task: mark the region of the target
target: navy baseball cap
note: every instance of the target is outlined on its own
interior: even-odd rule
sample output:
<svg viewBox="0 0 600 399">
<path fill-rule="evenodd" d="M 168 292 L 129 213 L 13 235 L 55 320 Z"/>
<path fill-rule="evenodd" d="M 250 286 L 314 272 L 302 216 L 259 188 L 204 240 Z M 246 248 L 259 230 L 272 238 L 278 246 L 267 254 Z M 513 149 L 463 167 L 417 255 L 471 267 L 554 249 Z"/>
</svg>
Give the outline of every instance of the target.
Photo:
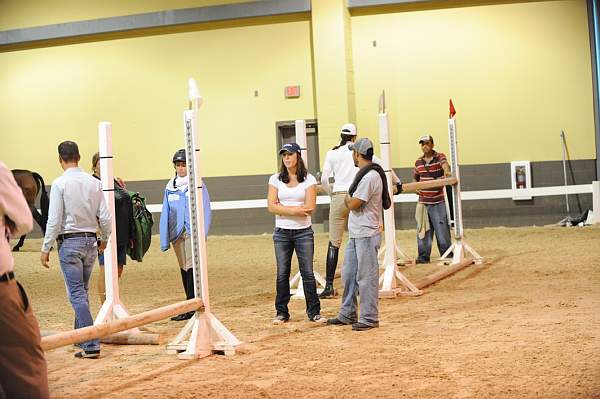
<svg viewBox="0 0 600 399">
<path fill-rule="evenodd" d="M 283 145 L 279 152 L 280 155 L 284 153 L 284 152 L 295 153 L 301 153 L 301 149 L 299 145 L 296 143 L 291 142 L 293 143 L 288 143 Z"/>
</svg>

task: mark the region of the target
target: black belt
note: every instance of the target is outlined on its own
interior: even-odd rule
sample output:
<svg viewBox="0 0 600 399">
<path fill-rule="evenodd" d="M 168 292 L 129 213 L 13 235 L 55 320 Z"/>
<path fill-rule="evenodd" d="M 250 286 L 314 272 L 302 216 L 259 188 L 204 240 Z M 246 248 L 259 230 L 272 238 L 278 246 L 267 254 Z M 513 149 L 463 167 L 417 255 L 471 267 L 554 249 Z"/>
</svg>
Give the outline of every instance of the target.
<svg viewBox="0 0 600 399">
<path fill-rule="evenodd" d="M 62 241 L 63 240 L 70 238 L 83 237 L 91 237 L 96 238 L 96 234 L 95 233 L 87 232 L 79 232 L 75 233 L 68 233 L 62 234 L 57 237 L 57 239 Z"/>
<path fill-rule="evenodd" d="M 2 275 L 0 275 L 0 282 L 7 282 L 14 279 L 15 277 L 14 272 L 10 271 L 12 272 L 8 272 Z"/>
</svg>

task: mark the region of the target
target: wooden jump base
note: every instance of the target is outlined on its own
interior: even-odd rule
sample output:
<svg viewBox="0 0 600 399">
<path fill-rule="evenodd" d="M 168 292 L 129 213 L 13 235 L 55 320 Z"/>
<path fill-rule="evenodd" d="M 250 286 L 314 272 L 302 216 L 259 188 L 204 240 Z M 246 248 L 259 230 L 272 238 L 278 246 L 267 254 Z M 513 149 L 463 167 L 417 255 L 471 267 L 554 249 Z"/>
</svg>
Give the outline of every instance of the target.
<svg viewBox="0 0 600 399">
<path fill-rule="evenodd" d="M 232 356 L 243 347 L 243 343 L 230 333 L 224 325 L 211 313 L 203 312 L 197 312 L 193 318 L 188 321 L 186 325 L 174 339 L 166 345 L 166 350 L 167 354 L 177 354 L 180 359 L 194 359 L 216 353 L 220 352 L 226 356 Z M 196 354 L 189 348 L 197 348 Z M 189 339 L 184 339 L 187 335 Z"/>
<path fill-rule="evenodd" d="M 87 341 L 92 339 L 101 338 L 112 334 L 131 329 L 164 319 L 182 313 L 192 311 L 202 311 L 204 307 L 201 299 L 196 298 L 151 310 L 135 315 L 110 321 L 100 324 L 43 337 L 41 341 L 42 349 L 49 350 L 64 346 Z"/>
</svg>

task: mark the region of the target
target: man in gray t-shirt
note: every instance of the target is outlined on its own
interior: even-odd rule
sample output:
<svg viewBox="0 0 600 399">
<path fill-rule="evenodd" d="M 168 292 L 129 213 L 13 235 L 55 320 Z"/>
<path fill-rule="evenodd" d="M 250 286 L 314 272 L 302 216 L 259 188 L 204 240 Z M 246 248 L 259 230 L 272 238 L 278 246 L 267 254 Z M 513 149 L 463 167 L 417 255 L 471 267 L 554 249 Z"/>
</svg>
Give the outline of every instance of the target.
<svg viewBox="0 0 600 399">
<path fill-rule="evenodd" d="M 354 162 L 361 170 L 357 175 L 358 183 L 354 182 L 345 200 L 345 204 L 350 210 L 348 226 L 349 236 L 349 241 L 345 251 L 342 273 L 342 279 L 345 286 L 340 309 L 337 317 L 328 320 L 328 325 L 347 325 L 352 324 L 352 329 L 356 331 L 367 330 L 379 326 L 378 309 L 379 267 L 377 256 L 381 240 L 380 226 L 382 211 L 382 194 L 384 186 L 380 173 L 375 170 L 367 170 L 372 168 L 373 144 L 368 138 L 363 138 L 348 147 L 353 151 Z M 358 317 L 357 301 L 356 297 L 360 292 L 360 317 Z"/>
<path fill-rule="evenodd" d="M 360 181 L 356 190 L 351 197 L 347 195 L 346 199 L 357 199 L 363 202 L 357 209 L 352 209 L 349 216 L 348 229 L 350 238 L 358 238 L 369 237 L 380 234 L 380 229 L 382 210 L 382 205 L 381 196 L 383 187 L 381 178 L 375 170 L 370 170 Z"/>
</svg>

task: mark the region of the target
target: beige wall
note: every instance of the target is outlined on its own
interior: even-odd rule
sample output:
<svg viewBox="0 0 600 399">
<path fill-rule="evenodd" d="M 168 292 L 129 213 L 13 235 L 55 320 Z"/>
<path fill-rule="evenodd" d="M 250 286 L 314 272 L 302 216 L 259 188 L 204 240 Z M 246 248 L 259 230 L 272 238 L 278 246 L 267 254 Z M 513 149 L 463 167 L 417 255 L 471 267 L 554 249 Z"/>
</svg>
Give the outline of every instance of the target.
<svg viewBox="0 0 600 399">
<path fill-rule="evenodd" d="M 352 30 L 358 128 L 361 134 L 377 139 L 377 105 L 380 91 L 386 89 L 391 121 L 393 153 L 392 164 L 397 167 L 411 166 L 419 153 L 417 137 L 430 132 L 436 140 L 438 148 L 444 151 L 448 149 L 447 129 L 448 99 L 452 98 L 458 112 L 457 117 L 461 163 L 468 164 L 507 162 L 514 160 L 540 161 L 562 159 L 559 131 L 565 128 L 571 159 L 595 159 L 592 83 L 586 2 L 582 0 L 572 0 L 413 11 L 352 17 Z"/>
<path fill-rule="evenodd" d="M 84 166 L 88 167 L 92 153 L 97 150 L 97 123 L 106 120 L 113 122 L 115 172 L 129 180 L 164 179 L 172 174 L 170 160 L 174 151 L 183 146 L 182 112 L 187 106 L 187 78 L 195 77 L 205 101 L 200 113 L 201 143 L 206 176 L 264 174 L 273 172 L 276 166 L 275 121 L 314 117 L 308 20 L 293 22 L 221 29 L 54 47 L 5 53 L 0 53 L 0 158 L 11 167 L 36 170 L 50 180 L 61 172 L 57 163 L 56 146 L 61 140 L 70 139 L 80 143 Z M 284 85 L 299 84 L 302 88 L 302 98 L 284 100 Z"/>
<path fill-rule="evenodd" d="M 387 8 L 381 13 L 358 13 L 350 18 L 341 1 L 319 0 L 313 4 L 312 22 L 305 16 L 272 20 L 244 20 L 200 26 L 153 35 L 0 53 L 0 158 L 11 167 L 37 170 L 50 181 L 61 172 L 56 159 L 56 145 L 65 138 L 80 142 L 85 168 L 97 146 L 97 123 L 106 119 L 113 123 L 116 173 L 130 180 L 161 179 L 171 175 L 170 156 L 182 143 L 182 110 L 186 107 L 187 77 L 195 77 L 206 100 L 200 114 L 201 140 L 207 176 L 267 174 L 275 171 L 275 121 L 319 117 L 321 159 L 337 138 L 337 126 L 356 117 L 360 135 L 368 135 L 377 142 L 377 106 L 380 90 L 386 89 L 392 132 L 392 167 L 410 167 L 419 153 L 416 137 L 426 132 L 434 135 L 439 150 L 448 151 L 446 122 L 449 97 L 457 106 L 461 164 L 509 162 L 513 160 L 561 160 L 560 128 L 566 131 L 571 159 L 595 159 L 590 51 L 585 0 L 550 1 L 435 9 L 426 6 Z M 84 2 L 51 0 L 57 10 L 66 10 L 63 16 L 44 13 L 46 3 L 35 9 L 32 1 L 16 2 L 12 0 L 0 2 L 2 26 L 22 26 L 28 20 L 34 25 L 72 20 L 229 2 L 212 1 Z M 302 98 L 283 100 L 284 85 L 301 84 Z M 330 36 L 332 31 L 344 37 L 342 41 Z"/>
</svg>

